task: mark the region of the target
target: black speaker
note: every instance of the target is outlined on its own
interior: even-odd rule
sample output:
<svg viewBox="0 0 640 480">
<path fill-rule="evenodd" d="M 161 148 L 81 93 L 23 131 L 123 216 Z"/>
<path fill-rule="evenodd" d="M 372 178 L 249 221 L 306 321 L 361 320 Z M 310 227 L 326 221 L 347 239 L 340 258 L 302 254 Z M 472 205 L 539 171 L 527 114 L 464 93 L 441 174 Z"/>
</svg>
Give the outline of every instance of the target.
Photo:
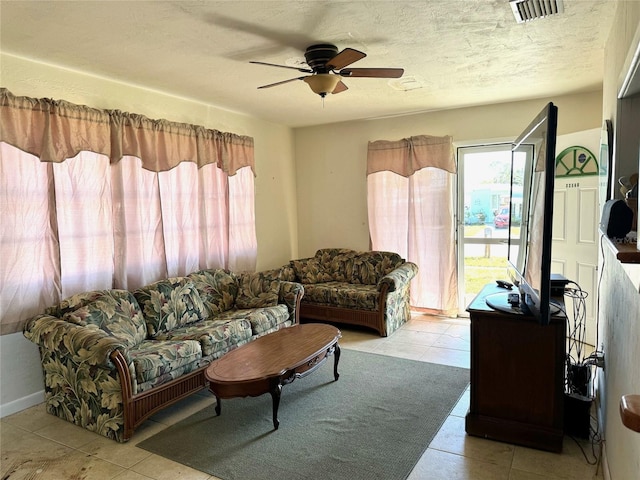
<svg viewBox="0 0 640 480">
<path fill-rule="evenodd" d="M 565 393 L 564 402 L 564 433 L 581 438 L 586 439 L 590 439 L 590 432 L 591 418 L 590 414 L 592 403 L 592 398 L 573 393 Z"/>
<path fill-rule="evenodd" d="M 609 238 L 623 238 L 631 231 L 633 220 L 633 212 L 626 204 L 623 200 L 608 200 L 604 206 L 600 226 Z"/>
</svg>

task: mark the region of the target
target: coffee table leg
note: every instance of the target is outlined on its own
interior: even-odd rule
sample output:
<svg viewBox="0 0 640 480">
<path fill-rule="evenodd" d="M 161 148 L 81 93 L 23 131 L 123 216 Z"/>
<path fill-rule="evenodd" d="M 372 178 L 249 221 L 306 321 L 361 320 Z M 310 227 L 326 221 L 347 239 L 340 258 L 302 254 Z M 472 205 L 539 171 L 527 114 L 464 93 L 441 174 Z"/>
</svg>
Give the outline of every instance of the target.
<svg viewBox="0 0 640 480">
<path fill-rule="evenodd" d="M 216 396 L 216 404 L 215 411 L 218 417 L 221 413 L 221 400 L 220 398 Z"/>
<path fill-rule="evenodd" d="M 335 349 L 334 356 L 335 356 L 334 361 L 334 377 L 335 381 L 337 381 L 339 377 L 338 369 L 338 365 L 341 352 L 341 350 L 338 344 L 335 345 Z"/>
<path fill-rule="evenodd" d="M 272 397 L 273 403 L 273 421 L 274 429 L 277 430 L 279 426 L 279 421 L 277 417 L 282 388 L 282 384 L 278 383 L 271 389 L 270 393 Z"/>
</svg>

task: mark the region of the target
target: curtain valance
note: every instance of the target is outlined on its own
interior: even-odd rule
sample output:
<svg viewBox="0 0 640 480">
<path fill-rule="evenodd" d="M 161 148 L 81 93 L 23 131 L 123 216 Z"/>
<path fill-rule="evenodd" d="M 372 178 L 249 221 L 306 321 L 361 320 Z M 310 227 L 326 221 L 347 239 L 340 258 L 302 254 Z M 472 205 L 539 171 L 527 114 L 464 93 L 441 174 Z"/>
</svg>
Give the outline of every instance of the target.
<svg viewBox="0 0 640 480">
<path fill-rule="evenodd" d="M 441 137 L 424 135 L 393 141 L 382 140 L 369 142 L 368 146 L 367 169 L 367 175 L 383 171 L 391 171 L 405 177 L 409 177 L 419 170 L 428 167 L 438 168 L 452 173 L 456 173 L 452 136 Z"/>
<path fill-rule="evenodd" d="M 60 100 L 42 99 L 15 96 L 3 87 L 0 91 L 0 140 L 38 157 L 42 161 L 59 163 L 74 157 L 81 151 L 90 151 L 108 156 L 112 163 L 117 163 L 125 156 L 134 156 L 141 159 L 143 168 L 156 172 L 170 170 L 183 161 L 195 162 L 199 167 L 214 163 L 228 175 L 234 175 L 241 167 L 250 166 L 255 176 L 254 145 L 251 137 L 216 131 L 199 126 L 162 120 L 153 120 L 141 115 L 112 110 L 100 110 Z"/>
</svg>

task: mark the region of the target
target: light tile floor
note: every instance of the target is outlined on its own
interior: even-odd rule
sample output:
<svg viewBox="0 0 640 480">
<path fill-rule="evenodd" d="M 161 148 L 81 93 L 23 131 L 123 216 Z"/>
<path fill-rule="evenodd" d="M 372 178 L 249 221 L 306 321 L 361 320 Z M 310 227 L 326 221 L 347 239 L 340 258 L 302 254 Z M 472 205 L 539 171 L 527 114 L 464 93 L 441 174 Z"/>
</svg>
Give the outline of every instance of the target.
<svg viewBox="0 0 640 480">
<path fill-rule="evenodd" d="M 194 395 L 154 416 L 139 429 L 128 443 L 120 444 L 87 431 L 46 413 L 42 404 L 4 418 L 0 422 L 0 476 L 1 480 L 38 479 L 191 480 L 216 480 L 211 476 L 137 448 L 136 443 L 216 402 L 209 393 Z M 588 463 L 581 449 L 573 439 L 566 436 L 562 455 L 468 436 L 464 432 L 464 419 L 469 403 L 468 389 L 453 410 L 410 475 L 409 480 L 435 479 L 504 480 L 568 480 L 603 479 L 602 473 L 596 474 L 596 466 Z M 469 368 L 470 337 L 468 319 L 416 315 L 391 337 L 381 338 L 374 332 L 341 327 L 343 335 L 340 344 L 345 348 Z M 588 458 L 595 463 L 590 442 L 581 442 Z"/>
</svg>

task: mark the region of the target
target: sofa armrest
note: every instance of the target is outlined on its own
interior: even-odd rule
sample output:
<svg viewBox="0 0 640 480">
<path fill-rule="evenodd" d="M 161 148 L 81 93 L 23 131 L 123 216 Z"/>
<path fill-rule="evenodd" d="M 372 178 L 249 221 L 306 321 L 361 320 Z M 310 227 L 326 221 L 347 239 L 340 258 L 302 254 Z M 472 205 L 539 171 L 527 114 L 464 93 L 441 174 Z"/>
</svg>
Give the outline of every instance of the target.
<svg viewBox="0 0 640 480">
<path fill-rule="evenodd" d="M 388 292 L 392 292 L 409 283 L 413 277 L 415 277 L 418 271 L 418 268 L 416 264 L 411 262 L 405 262 L 389 273 L 381 278 L 378 283 L 377 286 L 378 291 L 382 291 L 386 287 Z"/>
<path fill-rule="evenodd" d="M 49 315 L 43 314 L 35 317 L 28 321 L 24 331 L 25 337 L 38 345 L 44 374 L 45 402 L 47 412 L 94 432 L 121 442 L 126 439 L 124 424 L 126 417 L 124 405 L 131 400 L 124 395 L 131 392 L 131 380 L 129 372 L 118 370 L 111 359 L 118 359 L 126 366 L 127 350 L 122 342 L 95 326 L 86 326 L 74 324 Z"/>
<path fill-rule="evenodd" d="M 279 295 L 279 303 L 283 303 L 286 304 L 289 312 L 289 319 L 296 324 L 299 323 L 299 318 L 300 302 L 304 294 L 304 288 L 302 284 L 294 282 L 285 281 L 281 281 Z"/>
<path fill-rule="evenodd" d="M 77 325 L 49 315 L 43 314 L 35 317 L 28 321 L 23 333 L 26 338 L 35 343 L 42 349 L 54 352 L 61 356 L 70 356 L 74 362 L 97 366 L 102 368 L 111 369 L 115 368 L 111 358 L 111 353 L 119 349 L 127 359 L 127 348 L 124 343 L 94 325 Z"/>
</svg>

